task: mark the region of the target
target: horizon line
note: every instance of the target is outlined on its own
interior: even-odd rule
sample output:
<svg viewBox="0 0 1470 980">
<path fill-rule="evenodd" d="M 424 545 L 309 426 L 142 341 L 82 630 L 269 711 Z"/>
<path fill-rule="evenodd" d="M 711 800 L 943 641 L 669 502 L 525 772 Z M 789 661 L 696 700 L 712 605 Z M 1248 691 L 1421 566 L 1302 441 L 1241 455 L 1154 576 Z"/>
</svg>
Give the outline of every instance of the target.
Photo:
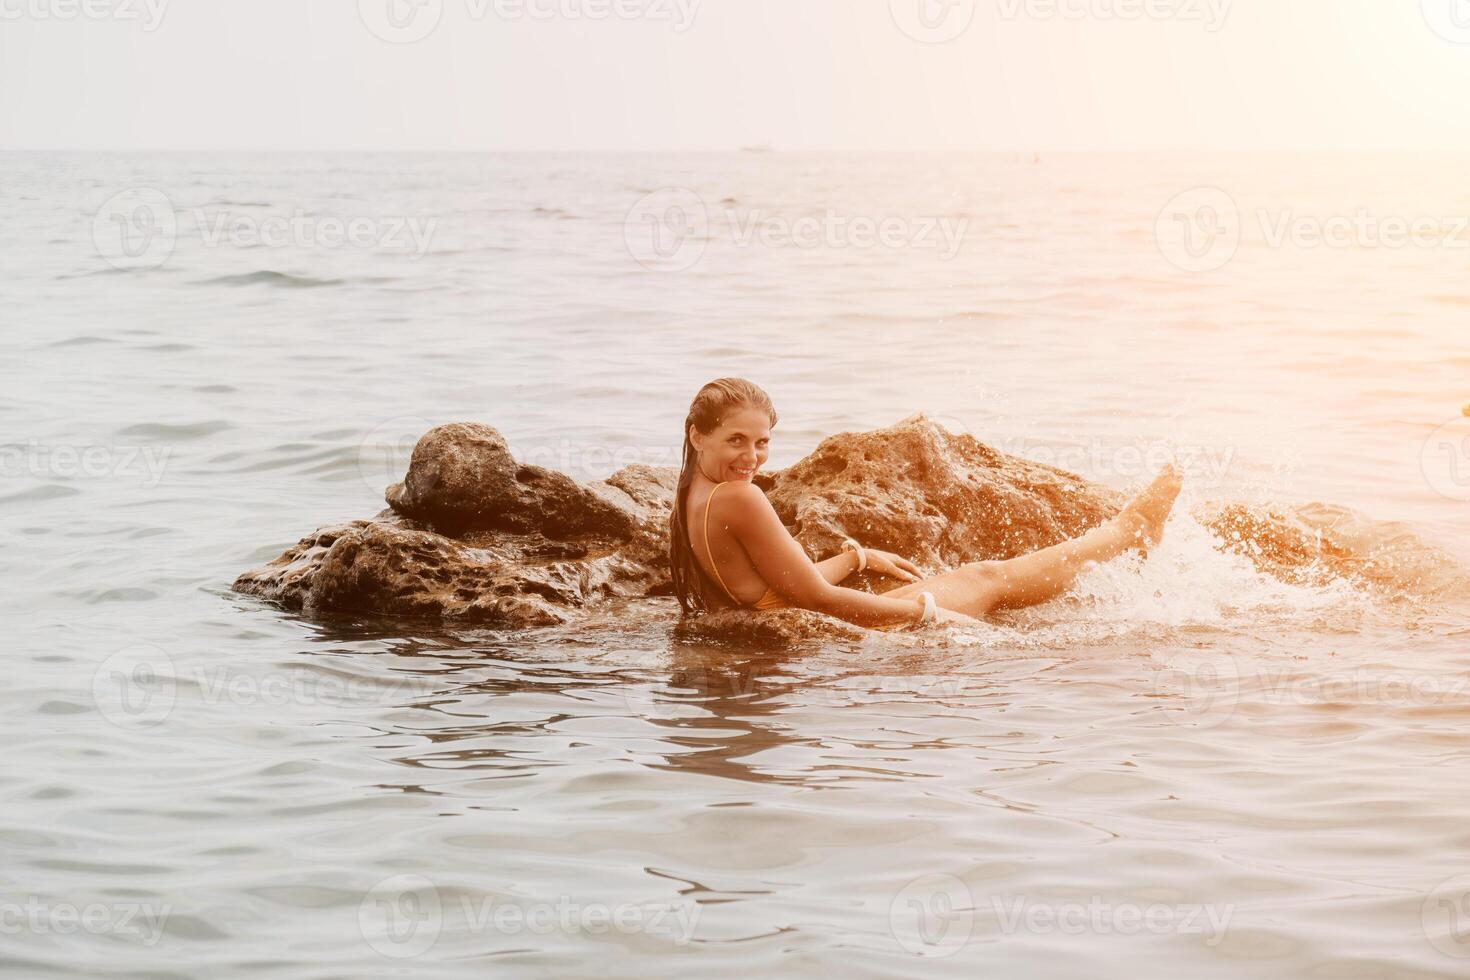
<svg viewBox="0 0 1470 980">
<path fill-rule="evenodd" d="M 1180 148 L 1176 147 L 1095 148 L 1089 147 L 919 147 L 897 148 L 851 147 L 775 147 L 759 145 L 695 148 L 539 148 L 525 147 L 489 148 L 317 147 L 124 147 L 40 145 L 18 146 L 0 145 L 0 153 L 166 153 L 189 154 L 220 153 L 313 153 L 439 155 L 458 154 L 549 154 L 616 155 L 722 154 L 747 153 L 751 155 L 821 153 L 864 154 L 961 154 L 1064 155 L 1190 154 L 1355 153 L 1400 153 L 1470 154 L 1470 147 L 1422 146 L 1309 146 Z"/>
</svg>

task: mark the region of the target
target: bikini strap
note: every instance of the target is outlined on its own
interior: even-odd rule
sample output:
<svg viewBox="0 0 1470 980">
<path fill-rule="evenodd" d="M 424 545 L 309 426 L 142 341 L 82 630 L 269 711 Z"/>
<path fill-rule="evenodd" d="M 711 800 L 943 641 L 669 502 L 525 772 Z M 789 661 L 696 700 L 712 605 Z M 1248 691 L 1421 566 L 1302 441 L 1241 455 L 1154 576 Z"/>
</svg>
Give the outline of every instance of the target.
<svg viewBox="0 0 1470 980">
<path fill-rule="evenodd" d="M 743 605 L 729 590 L 720 574 L 709 543 L 708 532 L 708 524 L 710 505 L 714 492 L 727 481 L 722 481 L 713 488 L 707 499 L 704 520 L 704 537 L 711 567 L 719 583 L 731 600 L 737 606 Z"/>
</svg>

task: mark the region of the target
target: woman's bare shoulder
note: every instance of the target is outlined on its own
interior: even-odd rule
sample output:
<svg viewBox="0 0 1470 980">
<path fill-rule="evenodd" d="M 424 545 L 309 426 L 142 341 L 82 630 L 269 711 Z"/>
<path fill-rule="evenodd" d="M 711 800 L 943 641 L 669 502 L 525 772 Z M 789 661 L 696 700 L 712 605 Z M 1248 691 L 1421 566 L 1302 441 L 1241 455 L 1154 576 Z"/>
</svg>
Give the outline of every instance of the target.
<svg viewBox="0 0 1470 980">
<path fill-rule="evenodd" d="M 721 485 L 716 496 L 716 507 L 734 523 L 760 522 L 775 515 L 774 508 L 762 490 L 753 483 L 732 481 Z"/>
<path fill-rule="evenodd" d="M 769 501 L 764 491 L 760 487 L 753 483 L 745 481 L 729 481 L 721 485 L 721 496 L 726 496 L 730 499 L 748 504 L 763 504 L 770 507 Z"/>
</svg>

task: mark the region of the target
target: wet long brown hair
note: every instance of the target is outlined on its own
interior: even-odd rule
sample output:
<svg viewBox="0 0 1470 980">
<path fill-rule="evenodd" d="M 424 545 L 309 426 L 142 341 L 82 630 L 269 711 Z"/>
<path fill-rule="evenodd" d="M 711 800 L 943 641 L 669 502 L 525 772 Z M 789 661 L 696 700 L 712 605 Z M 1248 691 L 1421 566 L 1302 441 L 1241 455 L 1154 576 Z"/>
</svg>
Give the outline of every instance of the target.
<svg viewBox="0 0 1470 980">
<path fill-rule="evenodd" d="M 674 590 L 684 613 L 705 612 L 709 609 L 705 590 L 708 580 L 699 565 L 689 540 L 685 517 L 685 504 L 696 469 L 698 454 L 688 435 L 692 425 L 702 434 L 712 433 L 732 409 L 747 407 L 766 413 L 773 428 L 779 419 L 770 398 L 761 388 L 748 380 L 737 378 L 721 378 L 704 385 L 693 400 L 683 427 L 682 465 L 670 520 L 669 562 Z"/>
</svg>

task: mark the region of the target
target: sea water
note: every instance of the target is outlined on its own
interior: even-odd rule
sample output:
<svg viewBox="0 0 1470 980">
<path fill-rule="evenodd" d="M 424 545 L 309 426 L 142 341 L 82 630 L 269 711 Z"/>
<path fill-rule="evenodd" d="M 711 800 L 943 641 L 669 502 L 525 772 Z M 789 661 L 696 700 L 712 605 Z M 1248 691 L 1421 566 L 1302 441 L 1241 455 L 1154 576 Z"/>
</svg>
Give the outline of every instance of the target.
<svg viewBox="0 0 1470 980">
<path fill-rule="evenodd" d="M 1465 610 L 1470 448 L 1465 161 L 1389 156 L 743 155 L 0 155 L 0 301 L 7 380 L 0 402 L 7 682 L 0 691 L 5 757 L 0 833 L 0 972 L 22 976 L 827 975 L 1068 977 L 1463 976 L 1470 964 L 1470 623 Z M 314 622 L 229 591 L 230 581 L 322 524 L 374 514 L 423 430 L 456 419 L 497 426 L 519 458 L 595 480 L 630 462 L 676 465 L 683 414 L 701 383 L 725 375 L 756 380 L 776 401 L 771 470 L 797 461 L 828 434 L 889 425 L 917 411 L 990 444 L 1128 490 L 1173 455 L 1188 485 L 1159 551 L 1091 569 L 1066 598 L 966 631 L 762 650 L 690 642 L 667 598 L 597 610 L 587 626 L 513 634 L 348 620 Z M 1222 499 L 1314 509 L 1353 529 L 1355 554 L 1411 556 L 1413 571 L 1374 585 L 1329 577 L 1282 583 L 1215 540 L 1188 512 Z"/>
</svg>

